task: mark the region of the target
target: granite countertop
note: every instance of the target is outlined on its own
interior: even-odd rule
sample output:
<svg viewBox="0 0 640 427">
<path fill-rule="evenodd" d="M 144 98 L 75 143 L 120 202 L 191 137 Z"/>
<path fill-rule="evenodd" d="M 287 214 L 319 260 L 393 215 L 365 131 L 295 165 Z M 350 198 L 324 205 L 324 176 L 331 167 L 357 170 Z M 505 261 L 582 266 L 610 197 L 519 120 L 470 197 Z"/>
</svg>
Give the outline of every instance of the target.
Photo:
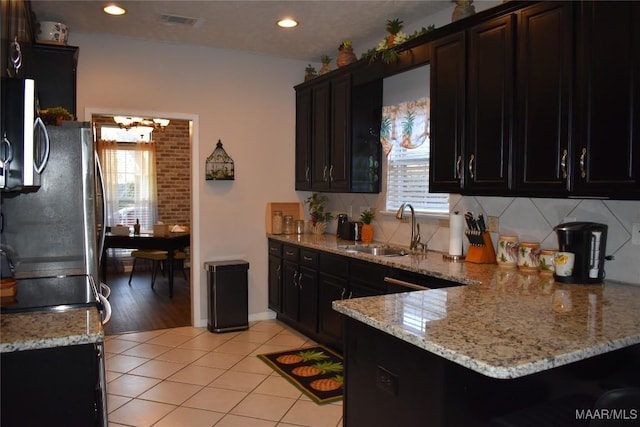
<svg viewBox="0 0 640 427">
<path fill-rule="evenodd" d="M 2 314 L 0 316 L 0 353 L 76 345 L 104 342 L 104 333 L 99 312 L 96 308 L 79 308 L 60 311 L 48 311 Z"/>
<path fill-rule="evenodd" d="M 487 376 L 504 379 L 524 376 L 640 343 L 640 286 L 607 281 L 600 285 L 565 284 L 554 281 L 553 276 L 502 268 L 494 264 L 479 264 L 445 261 L 441 253 L 436 252 L 398 257 L 385 257 L 348 253 L 338 246 L 354 242 L 343 242 L 330 235 L 270 236 L 277 240 L 404 269 L 460 283 L 464 286 L 344 300 L 332 302 L 335 310 L 372 327 Z"/>
</svg>

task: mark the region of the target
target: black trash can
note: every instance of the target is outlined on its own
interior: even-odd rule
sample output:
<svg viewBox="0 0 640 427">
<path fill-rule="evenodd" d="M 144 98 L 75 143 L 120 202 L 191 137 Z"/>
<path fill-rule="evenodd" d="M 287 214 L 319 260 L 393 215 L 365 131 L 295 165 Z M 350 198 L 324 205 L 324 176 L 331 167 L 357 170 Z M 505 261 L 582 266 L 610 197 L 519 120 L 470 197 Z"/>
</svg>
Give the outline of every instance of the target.
<svg viewBox="0 0 640 427">
<path fill-rule="evenodd" d="M 248 329 L 248 285 L 247 272 L 249 268 L 249 263 L 242 260 L 231 260 L 225 261 L 205 262 L 205 269 L 208 273 L 208 330 L 212 332 L 223 332 L 243 330 Z"/>
</svg>

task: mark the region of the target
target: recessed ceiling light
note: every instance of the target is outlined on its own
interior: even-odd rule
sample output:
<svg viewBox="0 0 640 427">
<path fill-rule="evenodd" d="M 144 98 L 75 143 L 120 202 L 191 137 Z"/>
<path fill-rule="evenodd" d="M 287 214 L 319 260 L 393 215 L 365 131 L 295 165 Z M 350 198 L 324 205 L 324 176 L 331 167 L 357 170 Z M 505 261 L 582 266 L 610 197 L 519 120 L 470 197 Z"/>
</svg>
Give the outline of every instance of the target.
<svg viewBox="0 0 640 427">
<path fill-rule="evenodd" d="M 297 26 L 298 25 L 297 21 L 291 18 L 284 18 L 276 22 L 279 27 L 286 28 L 292 28 Z"/>
<path fill-rule="evenodd" d="M 126 10 L 125 9 L 114 4 L 111 4 L 104 7 L 103 10 L 107 14 L 116 16 L 125 14 Z"/>
</svg>

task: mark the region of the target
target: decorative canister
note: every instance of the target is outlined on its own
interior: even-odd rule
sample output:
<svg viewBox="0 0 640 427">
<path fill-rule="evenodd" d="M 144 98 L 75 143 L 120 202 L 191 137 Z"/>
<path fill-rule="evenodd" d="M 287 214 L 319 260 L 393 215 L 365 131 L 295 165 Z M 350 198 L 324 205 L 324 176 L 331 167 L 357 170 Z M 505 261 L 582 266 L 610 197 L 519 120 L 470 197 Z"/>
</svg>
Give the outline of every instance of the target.
<svg viewBox="0 0 640 427">
<path fill-rule="evenodd" d="M 274 211 L 273 213 L 272 224 L 272 233 L 275 234 L 282 234 L 283 232 L 283 216 L 282 211 Z"/>
<path fill-rule="evenodd" d="M 500 235 L 498 240 L 496 257 L 497 265 L 505 267 L 516 267 L 518 260 L 518 249 L 519 245 L 517 236 L 512 236 Z"/>
<path fill-rule="evenodd" d="M 557 251 L 551 250 L 545 250 L 540 250 L 539 263 L 539 270 L 541 274 L 549 274 L 549 275 L 553 274 L 555 270 L 554 260 L 555 252 Z"/>
<path fill-rule="evenodd" d="M 519 244 L 517 265 L 519 269 L 529 271 L 537 271 L 539 264 L 539 243 L 535 242 L 523 242 Z"/>
<path fill-rule="evenodd" d="M 305 232 L 305 221 L 303 220 L 296 220 L 295 223 L 295 233 L 299 235 L 304 234 Z"/>
<path fill-rule="evenodd" d="M 294 232 L 294 223 L 293 216 L 289 215 L 285 215 L 284 217 L 283 226 L 283 233 L 286 234 L 293 234 Z"/>
</svg>

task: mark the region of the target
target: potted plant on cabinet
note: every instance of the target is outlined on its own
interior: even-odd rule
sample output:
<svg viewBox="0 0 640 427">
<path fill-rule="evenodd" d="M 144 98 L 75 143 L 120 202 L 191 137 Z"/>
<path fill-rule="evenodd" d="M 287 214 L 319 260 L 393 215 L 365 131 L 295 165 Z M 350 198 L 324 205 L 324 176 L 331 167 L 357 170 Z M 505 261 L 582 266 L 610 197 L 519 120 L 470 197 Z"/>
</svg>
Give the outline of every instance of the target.
<svg viewBox="0 0 640 427">
<path fill-rule="evenodd" d="M 313 234 L 323 234 L 326 230 L 327 222 L 332 220 L 334 218 L 331 212 L 325 211 L 325 206 L 328 201 L 328 197 L 322 194 L 314 193 L 304 200 L 304 204 L 308 205 L 310 217 L 310 229 Z"/>
<path fill-rule="evenodd" d="M 361 237 L 363 243 L 369 243 L 373 242 L 374 235 L 374 231 L 373 227 L 372 222 L 375 217 L 375 213 L 372 209 L 368 209 L 363 211 L 360 216 L 360 220 L 363 224 L 362 228 Z"/>
</svg>

